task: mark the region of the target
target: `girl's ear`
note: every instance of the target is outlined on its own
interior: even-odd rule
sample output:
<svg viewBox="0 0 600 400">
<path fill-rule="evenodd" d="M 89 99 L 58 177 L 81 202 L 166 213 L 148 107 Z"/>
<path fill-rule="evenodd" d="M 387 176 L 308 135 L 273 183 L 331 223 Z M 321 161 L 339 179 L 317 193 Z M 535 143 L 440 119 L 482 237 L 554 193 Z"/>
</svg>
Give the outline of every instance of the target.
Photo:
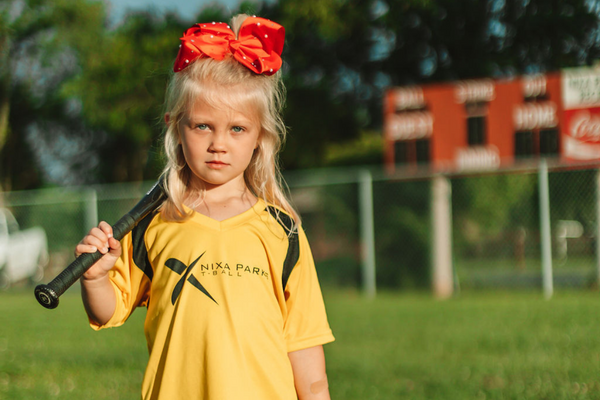
<svg viewBox="0 0 600 400">
<path fill-rule="evenodd" d="M 254 150 L 258 149 L 260 146 L 261 142 L 263 139 L 264 131 L 261 131 L 258 136 L 255 145 Z"/>
</svg>

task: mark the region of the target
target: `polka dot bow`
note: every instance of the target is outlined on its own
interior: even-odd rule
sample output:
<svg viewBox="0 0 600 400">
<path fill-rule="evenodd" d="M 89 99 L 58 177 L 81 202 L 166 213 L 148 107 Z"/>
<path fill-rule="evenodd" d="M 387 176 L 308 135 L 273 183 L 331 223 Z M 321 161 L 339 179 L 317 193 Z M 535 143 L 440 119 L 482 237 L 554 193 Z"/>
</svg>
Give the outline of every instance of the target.
<svg viewBox="0 0 600 400">
<path fill-rule="evenodd" d="M 283 26 L 268 20 L 256 17 L 247 17 L 240 28 L 238 39 L 228 25 L 222 22 L 202 23 L 196 24 L 184 32 L 179 51 L 174 66 L 174 71 L 178 72 L 184 69 L 198 57 L 210 57 L 216 60 L 221 60 L 228 54 L 232 54 L 236 60 L 257 74 L 272 75 L 280 69 L 282 64 L 281 55 L 283 48 L 285 33 Z"/>
</svg>

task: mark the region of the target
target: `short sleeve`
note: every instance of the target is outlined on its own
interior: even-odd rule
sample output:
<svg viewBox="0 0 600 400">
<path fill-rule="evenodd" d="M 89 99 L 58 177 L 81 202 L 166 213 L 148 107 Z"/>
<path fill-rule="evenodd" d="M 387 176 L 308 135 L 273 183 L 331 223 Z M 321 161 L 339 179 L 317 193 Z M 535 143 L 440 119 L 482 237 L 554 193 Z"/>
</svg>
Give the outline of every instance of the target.
<svg viewBox="0 0 600 400">
<path fill-rule="evenodd" d="M 115 291 L 116 299 L 116 306 L 114 314 L 108 322 L 103 325 L 99 325 L 90 319 L 90 324 L 93 329 L 97 330 L 110 327 L 116 327 L 122 325 L 129 317 L 138 306 L 143 306 L 147 304 L 150 287 L 150 280 L 139 266 L 136 265 L 133 256 L 134 252 L 131 232 L 121 240 L 122 254 L 109 274 L 110 281 Z"/>
<path fill-rule="evenodd" d="M 299 241 L 299 258 L 290 275 L 285 288 L 285 295 L 287 311 L 287 317 L 284 324 L 284 334 L 288 352 L 309 348 L 331 342 L 335 340 L 328 322 L 324 303 L 312 254 L 304 231 L 299 227 L 298 237 Z"/>
</svg>

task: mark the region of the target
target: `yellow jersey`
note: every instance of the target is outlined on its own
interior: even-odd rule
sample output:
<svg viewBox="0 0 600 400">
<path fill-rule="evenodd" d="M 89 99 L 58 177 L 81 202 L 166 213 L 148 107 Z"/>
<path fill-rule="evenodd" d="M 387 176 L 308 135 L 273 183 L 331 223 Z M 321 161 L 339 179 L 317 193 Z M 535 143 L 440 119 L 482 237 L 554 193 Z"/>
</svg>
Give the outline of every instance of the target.
<svg viewBox="0 0 600 400">
<path fill-rule="evenodd" d="M 302 229 L 289 235 L 291 217 L 260 199 L 252 208 L 241 214 L 223 221 L 217 221 L 198 213 L 185 222 L 164 221 L 159 213 L 150 215 L 122 240 L 123 254 L 109 274 L 117 296 L 116 310 L 110 321 L 103 326 L 91 325 L 95 329 L 119 326 L 125 322 L 137 306 L 147 306 L 147 313 L 144 327 L 149 353 L 149 359 L 142 386 L 142 399 L 269 400 L 297 400 L 288 352 L 324 344 L 334 340 L 327 318 L 312 256 L 306 236 Z"/>
</svg>

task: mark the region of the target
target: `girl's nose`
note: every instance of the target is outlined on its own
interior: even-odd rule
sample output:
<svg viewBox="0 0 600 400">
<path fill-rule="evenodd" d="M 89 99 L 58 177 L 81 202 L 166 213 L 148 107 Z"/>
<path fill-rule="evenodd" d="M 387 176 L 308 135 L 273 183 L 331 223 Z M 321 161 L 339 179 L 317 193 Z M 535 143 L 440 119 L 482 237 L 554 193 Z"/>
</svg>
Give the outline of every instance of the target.
<svg viewBox="0 0 600 400">
<path fill-rule="evenodd" d="M 224 152 L 226 149 L 226 140 L 225 135 L 217 132 L 213 134 L 211 143 L 209 149 L 210 152 Z"/>
</svg>

